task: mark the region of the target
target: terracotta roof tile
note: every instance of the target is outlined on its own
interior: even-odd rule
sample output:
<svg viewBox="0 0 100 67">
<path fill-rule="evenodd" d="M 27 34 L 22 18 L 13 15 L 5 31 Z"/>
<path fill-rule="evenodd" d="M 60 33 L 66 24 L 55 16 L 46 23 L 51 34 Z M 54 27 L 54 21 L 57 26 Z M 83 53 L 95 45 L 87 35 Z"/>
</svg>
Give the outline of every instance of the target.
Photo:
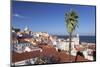
<svg viewBox="0 0 100 67">
<path fill-rule="evenodd" d="M 36 57 L 40 57 L 38 56 L 42 57 L 49 56 L 53 56 L 53 58 L 56 58 L 54 59 L 59 60 L 59 63 L 68 62 L 69 62 L 69 55 L 64 52 L 57 52 L 55 48 L 53 46 L 49 45 L 39 45 L 41 46 L 38 46 L 42 48 L 42 52 L 39 51 L 27 52 L 19 54 L 17 53 L 12 53 L 12 62 L 16 62 L 28 59 Z M 87 60 L 80 56 L 79 55 L 77 61 L 90 61 L 88 60 Z M 75 61 L 75 56 L 71 56 L 71 60 L 74 61 Z"/>
</svg>

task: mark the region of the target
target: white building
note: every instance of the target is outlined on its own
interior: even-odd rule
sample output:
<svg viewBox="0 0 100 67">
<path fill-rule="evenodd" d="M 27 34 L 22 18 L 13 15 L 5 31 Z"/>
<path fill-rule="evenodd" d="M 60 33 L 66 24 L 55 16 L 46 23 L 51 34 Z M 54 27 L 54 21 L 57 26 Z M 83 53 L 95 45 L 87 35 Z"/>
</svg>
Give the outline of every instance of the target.
<svg viewBox="0 0 100 67">
<path fill-rule="evenodd" d="M 31 64 L 35 64 L 36 60 L 35 59 L 37 58 L 33 58 L 29 59 L 26 60 L 20 61 L 19 61 L 11 64 L 15 66 L 20 65 L 26 65 L 30 63 Z"/>
<path fill-rule="evenodd" d="M 61 41 L 59 40 L 58 44 L 58 48 L 62 49 L 63 50 L 69 50 L 69 39 L 68 37 L 67 41 Z M 79 35 L 77 33 L 77 36 L 72 38 L 71 47 L 71 49 L 74 49 L 74 45 L 79 45 Z"/>
<path fill-rule="evenodd" d="M 79 35 L 78 33 L 75 37 L 72 37 L 72 41 L 73 41 L 75 45 L 79 45 L 79 40 L 80 42 Z M 66 40 L 69 41 L 69 38 Z"/>
<path fill-rule="evenodd" d="M 24 30 L 25 33 L 28 34 L 29 34 L 29 28 L 26 26 Z"/>
</svg>

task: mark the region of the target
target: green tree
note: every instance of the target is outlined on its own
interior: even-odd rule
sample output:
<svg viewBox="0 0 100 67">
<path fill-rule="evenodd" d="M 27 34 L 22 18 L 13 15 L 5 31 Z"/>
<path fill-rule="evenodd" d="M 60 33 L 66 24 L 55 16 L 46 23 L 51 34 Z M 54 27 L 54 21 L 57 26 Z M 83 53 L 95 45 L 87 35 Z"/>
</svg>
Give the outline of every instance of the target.
<svg viewBox="0 0 100 67">
<path fill-rule="evenodd" d="M 20 30 L 21 29 L 12 27 L 12 31 L 13 30 L 16 32 L 20 32 Z"/>
<path fill-rule="evenodd" d="M 67 30 L 69 34 L 69 61 L 71 61 L 71 47 L 72 35 L 73 31 L 75 30 L 78 25 L 78 20 L 79 16 L 78 15 L 75 11 L 71 10 L 69 12 L 65 13 L 65 19 Z"/>
</svg>

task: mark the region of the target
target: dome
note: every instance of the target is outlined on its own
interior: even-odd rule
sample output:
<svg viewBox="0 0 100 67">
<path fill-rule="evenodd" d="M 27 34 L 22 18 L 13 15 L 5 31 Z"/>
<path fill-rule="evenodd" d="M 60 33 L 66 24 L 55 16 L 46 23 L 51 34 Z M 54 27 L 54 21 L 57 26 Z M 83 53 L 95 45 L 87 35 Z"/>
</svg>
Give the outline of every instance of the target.
<svg viewBox="0 0 100 67">
<path fill-rule="evenodd" d="M 27 27 L 25 27 L 24 31 L 28 31 L 30 29 Z"/>
</svg>

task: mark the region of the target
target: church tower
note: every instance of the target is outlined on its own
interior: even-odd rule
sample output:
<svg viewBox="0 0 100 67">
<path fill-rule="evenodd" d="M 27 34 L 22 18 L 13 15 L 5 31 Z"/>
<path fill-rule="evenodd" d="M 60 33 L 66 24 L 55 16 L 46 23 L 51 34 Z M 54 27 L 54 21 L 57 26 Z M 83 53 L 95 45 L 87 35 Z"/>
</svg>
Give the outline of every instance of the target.
<svg viewBox="0 0 100 67">
<path fill-rule="evenodd" d="M 24 30 L 25 33 L 28 34 L 29 34 L 29 28 L 26 26 Z"/>
</svg>

